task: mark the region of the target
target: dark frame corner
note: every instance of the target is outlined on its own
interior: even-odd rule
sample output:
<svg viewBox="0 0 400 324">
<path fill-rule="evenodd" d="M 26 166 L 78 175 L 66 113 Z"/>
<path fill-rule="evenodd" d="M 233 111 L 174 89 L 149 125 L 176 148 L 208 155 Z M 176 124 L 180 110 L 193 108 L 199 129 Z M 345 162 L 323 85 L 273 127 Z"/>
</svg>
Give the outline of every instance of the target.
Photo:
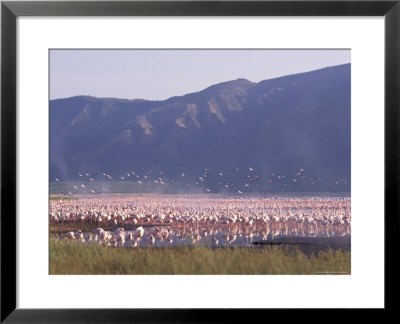
<svg viewBox="0 0 400 324">
<path fill-rule="evenodd" d="M 44 322 L 56 323 L 115 322 L 121 323 L 134 322 L 224 322 L 234 319 L 242 310 L 214 310 L 212 314 L 197 310 L 136 310 L 132 309 L 116 310 L 80 310 L 16 309 L 16 276 L 16 156 L 16 20 L 18 16 L 385 16 L 385 21 L 385 309 L 393 309 L 396 305 L 387 296 L 394 294 L 398 277 L 394 267 L 387 266 L 390 259 L 396 257 L 395 244 L 389 244 L 389 240 L 399 235 L 399 225 L 400 197 L 399 184 L 400 180 L 399 167 L 400 145 L 399 141 L 400 111 L 400 0 L 359 0 L 337 1 L 333 0 L 289 1 L 266 0 L 262 1 L 126 1 L 119 2 L 105 1 L 2 1 L 1 6 L 1 322 L 13 323 Z M 255 316 L 263 310 L 250 310 Z"/>
</svg>

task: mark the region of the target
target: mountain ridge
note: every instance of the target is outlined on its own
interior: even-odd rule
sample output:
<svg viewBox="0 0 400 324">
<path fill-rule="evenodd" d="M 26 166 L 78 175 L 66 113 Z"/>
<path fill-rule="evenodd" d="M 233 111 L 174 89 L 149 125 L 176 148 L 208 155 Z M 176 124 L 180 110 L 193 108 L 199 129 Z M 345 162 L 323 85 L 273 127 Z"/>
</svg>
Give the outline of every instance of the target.
<svg viewBox="0 0 400 324">
<path fill-rule="evenodd" d="M 183 169 L 193 180 L 206 168 L 215 170 L 224 169 L 245 169 L 253 165 L 261 177 L 269 177 L 274 173 L 290 176 L 297 170 L 307 168 L 307 172 L 315 178 L 323 177 L 328 182 L 318 190 L 332 189 L 331 182 L 341 178 L 350 187 L 350 64 L 345 64 L 261 81 L 257 83 L 241 78 L 212 85 L 200 91 L 159 101 L 137 99 L 99 98 L 88 96 L 78 96 L 50 101 L 50 176 L 65 179 L 73 179 L 77 173 L 88 171 L 94 174 L 111 173 L 125 173 L 132 169 L 142 172 L 148 168 L 167 172 L 175 177 Z M 235 183 L 243 182 L 244 173 L 231 181 Z M 264 183 L 260 191 L 274 186 Z M 293 190 L 292 183 L 287 183 L 288 189 Z M 303 190 L 315 187 L 306 186 Z"/>
<path fill-rule="evenodd" d="M 103 100 L 110 100 L 133 101 L 140 101 L 161 102 L 166 101 L 173 98 L 177 98 L 185 96 L 202 92 L 211 88 L 217 86 L 243 80 L 256 85 L 262 82 L 271 81 L 292 76 L 301 75 L 333 68 L 344 67 L 348 66 L 349 68 L 351 65 L 351 63 L 346 63 L 344 64 L 324 67 L 319 69 L 287 75 L 275 77 L 259 81 L 260 82 L 253 82 L 245 78 L 240 77 L 235 79 L 220 82 L 207 87 L 201 90 L 192 92 L 186 94 L 174 96 L 169 97 L 165 99 L 157 100 L 141 98 L 133 98 L 133 99 L 113 97 L 100 97 L 89 95 L 76 95 L 68 97 L 51 99 L 50 102 L 61 100 L 65 100 L 82 97 Z"/>
</svg>

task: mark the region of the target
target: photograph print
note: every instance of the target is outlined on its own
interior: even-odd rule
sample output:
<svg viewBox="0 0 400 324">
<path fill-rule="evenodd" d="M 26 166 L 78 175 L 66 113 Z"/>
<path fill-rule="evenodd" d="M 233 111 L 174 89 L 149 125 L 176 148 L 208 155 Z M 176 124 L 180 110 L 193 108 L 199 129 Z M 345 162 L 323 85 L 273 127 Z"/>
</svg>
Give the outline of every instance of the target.
<svg viewBox="0 0 400 324">
<path fill-rule="evenodd" d="M 158 275 L 213 274 L 218 275 L 281 274 L 351 275 L 351 51 L 347 49 L 57 49 L 49 49 L 49 274 L 54 275 L 111 274 Z"/>
</svg>

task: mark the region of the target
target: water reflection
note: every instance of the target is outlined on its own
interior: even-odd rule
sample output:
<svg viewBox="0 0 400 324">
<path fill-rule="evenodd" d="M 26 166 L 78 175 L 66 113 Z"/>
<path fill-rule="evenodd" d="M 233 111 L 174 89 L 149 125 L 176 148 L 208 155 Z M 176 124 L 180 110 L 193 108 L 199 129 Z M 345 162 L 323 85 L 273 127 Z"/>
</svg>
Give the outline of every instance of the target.
<svg viewBox="0 0 400 324">
<path fill-rule="evenodd" d="M 342 237 L 351 234 L 350 225 L 325 225 L 317 224 L 309 225 L 299 224 L 295 222 L 286 222 L 288 223 L 247 225 L 240 224 L 226 225 L 215 225 L 206 227 L 200 226 L 194 224 L 177 226 L 149 226 L 144 228 L 144 232 L 142 238 L 135 235 L 136 230 L 126 230 L 118 229 L 114 231 L 100 231 L 100 233 L 94 233 L 88 232 L 72 236 L 71 232 L 60 236 L 60 240 L 74 240 L 90 244 L 100 244 L 106 246 L 120 246 L 129 247 L 152 246 L 169 246 L 192 245 L 223 246 L 250 246 L 253 242 L 262 241 L 272 241 L 284 237 Z"/>
</svg>

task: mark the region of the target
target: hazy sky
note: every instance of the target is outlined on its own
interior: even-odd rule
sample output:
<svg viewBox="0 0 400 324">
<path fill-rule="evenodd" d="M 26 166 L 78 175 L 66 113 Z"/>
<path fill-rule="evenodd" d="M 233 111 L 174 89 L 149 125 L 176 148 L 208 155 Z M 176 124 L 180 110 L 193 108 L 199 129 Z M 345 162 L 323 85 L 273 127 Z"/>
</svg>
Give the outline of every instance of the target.
<svg viewBox="0 0 400 324">
<path fill-rule="evenodd" d="M 170 97 L 198 91 L 214 84 L 239 78 L 245 78 L 254 82 L 290 74 L 298 73 L 346 63 L 350 63 L 350 50 L 50 50 L 50 99 L 63 98 L 79 95 L 89 95 L 97 97 L 110 97 L 130 99 L 138 98 L 156 100 L 162 100 Z"/>
</svg>

